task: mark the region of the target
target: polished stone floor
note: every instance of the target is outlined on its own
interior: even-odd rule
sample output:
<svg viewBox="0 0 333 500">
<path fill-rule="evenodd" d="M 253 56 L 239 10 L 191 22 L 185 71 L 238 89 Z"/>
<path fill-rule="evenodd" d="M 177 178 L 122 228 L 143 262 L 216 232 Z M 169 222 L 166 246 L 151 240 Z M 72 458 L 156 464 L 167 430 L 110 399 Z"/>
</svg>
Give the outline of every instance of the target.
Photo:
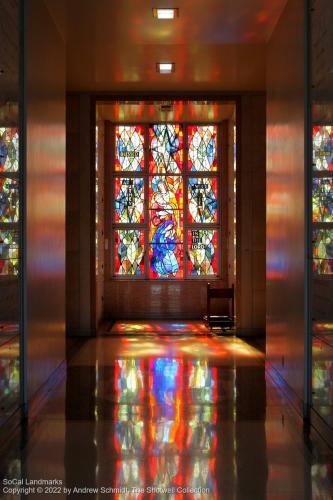
<svg viewBox="0 0 333 500">
<path fill-rule="evenodd" d="M 33 494 L 28 498 L 70 498 L 162 499 L 289 500 L 308 499 L 327 500 L 332 498 L 333 455 L 315 433 L 305 431 L 302 421 L 265 372 L 264 355 L 240 339 L 202 336 L 159 337 L 140 334 L 140 336 L 102 337 L 85 341 L 69 361 L 66 378 L 53 392 L 29 431 L 21 437 L 21 446 L 13 446 L 8 454 L 0 457 L 1 473 L 5 478 L 57 479 L 72 492 Z M 97 489 L 89 494 L 73 493 L 75 487 Z M 4 495 L 0 498 L 27 498 Z M 110 491 L 106 488 L 118 488 L 119 493 Z"/>
</svg>

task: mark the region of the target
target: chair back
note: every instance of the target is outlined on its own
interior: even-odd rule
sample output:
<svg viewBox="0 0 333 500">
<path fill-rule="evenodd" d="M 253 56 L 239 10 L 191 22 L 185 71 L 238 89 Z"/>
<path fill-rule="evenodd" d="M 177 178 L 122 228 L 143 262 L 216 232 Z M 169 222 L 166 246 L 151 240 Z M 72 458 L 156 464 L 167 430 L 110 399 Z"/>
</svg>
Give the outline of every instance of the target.
<svg viewBox="0 0 333 500">
<path fill-rule="evenodd" d="M 210 315 L 210 303 L 211 299 L 230 299 L 231 301 L 231 314 L 233 318 L 234 316 L 234 285 L 233 283 L 231 288 L 218 288 L 212 287 L 210 283 L 208 283 L 207 286 L 207 316 L 209 319 Z"/>
</svg>

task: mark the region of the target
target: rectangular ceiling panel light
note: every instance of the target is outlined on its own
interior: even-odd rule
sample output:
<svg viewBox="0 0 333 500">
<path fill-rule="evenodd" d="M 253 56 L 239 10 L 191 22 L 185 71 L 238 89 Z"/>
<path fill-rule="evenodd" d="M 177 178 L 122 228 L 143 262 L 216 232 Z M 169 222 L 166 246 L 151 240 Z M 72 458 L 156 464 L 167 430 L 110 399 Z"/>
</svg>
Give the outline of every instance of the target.
<svg viewBox="0 0 333 500">
<path fill-rule="evenodd" d="M 179 16 L 178 15 L 178 8 L 154 8 L 153 10 L 153 14 L 155 18 L 163 20 L 167 20 L 174 19 Z"/>
<path fill-rule="evenodd" d="M 157 63 L 157 71 L 162 74 L 167 74 L 171 73 L 175 71 L 175 64 L 173 63 Z"/>
</svg>

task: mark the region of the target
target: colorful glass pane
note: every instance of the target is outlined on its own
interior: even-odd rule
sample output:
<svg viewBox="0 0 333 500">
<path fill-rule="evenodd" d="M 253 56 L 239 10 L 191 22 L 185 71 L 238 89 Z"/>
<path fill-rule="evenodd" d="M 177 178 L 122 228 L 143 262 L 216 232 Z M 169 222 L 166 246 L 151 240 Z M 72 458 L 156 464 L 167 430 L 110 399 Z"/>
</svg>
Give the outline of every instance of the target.
<svg viewBox="0 0 333 500">
<path fill-rule="evenodd" d="M 193 178 L 189 178 L 188 191 L 188 202 L 189 208 L 188 219 L 190 223 L 213 223 L 217 222 L 217 180 L 215 177 L 211 178 Z"/>
<path fill-rule="evenodd" d="M 143 230 L 124 229 L 124 230 L 119 229 L 115 231 L 115 275 L 136 275 L 141 276 L 144 272 L 144 234 Z"/>
<path fill-rule="evenodd" d="M 149 178 L 149 208 L 158 211 L 161 217 L 166 218 L 168 213 L 171 213 L 175 210 L 183 210 L 183 184 L 181 176 L 154 176 Z"/>
<path fill-rule="evenodd" d="M 313 178 L 313 222 L 333 222 L 333 178 L 327 177 L 321 178 Z"/>
<path fill-rule="evenodd" d="M 173 124 L 159 124 L 150 126 L 149 131 L 149 140 L 150 148 L 149 161 L 150 165 L 149 169 L 151 173 L 168 174 L 177 174 L 181 173 L 183 165 L 183 130 L 181 125 Z"/>
<path fill-rule="evenodd" d="M 134 126 L 116 126 L 115 131 L 116 140 L 115 157 L 115 171 L 130 171 L 134 172 L 143 170 L 144 166 L 144 127 L 139 125 Z"/>
<path fill-rule="evenodd" d="M 189 170 L 193 172 L 212 171 L 217 171 L 217 127 L 212 125 L 205 125 L 203 126 L 188 126 L 188 164 Z"/>
<path fill-rule="evenodd" d="M 19 150 L 19 135 L 18 128 L 0 128 L 0 172 L 18 172 Z"/>
<path fill-rule="evenodd" d="M 175 242 L 174 236 L 170 237 L 166 236 L 162 239 L 158 239 L 159 235 L 157 234 L 155 240 L 150 245 L 150 278 L 183 278 L 183 245 Z M 161 241 L 166 241 L 166 243 L 162 243 Z"/>
<path fill-rule="evenodd" d="M 333 171 L 333 126 L 314 126 L 313 129 L 313 166 L 315 170 L 326 170 Z"/>
<path fill-rule="evenodd" d="M 115 222 L 124 223 L 142 223 L 144 220 L 144 179 L 142 178 L 117 177 L 115 181 Z"/>
<path fill-rule="evenodd" d="M 317 229 L 313 231 L 313 269 L 315 273 L 320 274 L 329 275 L 333 275 L 333 230 L 327 229 Z"/>
<path fill-rule="evenodd" d="M 183 189 L 182 178 L 179 176 L 155 176 L 149 178 L 149 210 L 150 214 L 149 225 L 150 253 L 150 275 L 153 277 L 178 277 L 182 276 L 183 267 L 182 260 L 183 249 L 182 245 L 183 235 Z"/>
<path fill-rule="evenodd" d="M 0 230 L 0 275 L 18 275 L 19 239 L 19 235 L 18 231 L 12 230 Z"/>
<path fill-rule="evenodd" d="M 218 238 L 216 230 L 209 230 L 197 229 L 188 231 L 188 253 L 189 257 L 188 266 L 188 272 L 190 276 L 200 276 L 217 275 L 217 250 Z"/>
<path fill-rule="evenodd" d="M 4 177 L 0 177 L 0 222 L 11 223 L 19 221 L 19 201 L 18 180 L 16 179 Z"/>
</svg>

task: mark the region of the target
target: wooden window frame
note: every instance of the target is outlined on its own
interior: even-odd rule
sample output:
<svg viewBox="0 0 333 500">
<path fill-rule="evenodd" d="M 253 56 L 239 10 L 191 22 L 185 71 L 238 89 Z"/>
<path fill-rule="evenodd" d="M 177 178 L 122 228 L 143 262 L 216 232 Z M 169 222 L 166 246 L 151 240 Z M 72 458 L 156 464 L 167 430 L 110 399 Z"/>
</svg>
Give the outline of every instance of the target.
<svg viewBox="0 0 333 500">
<path fill-rule="evenodd" d="M 105 183 L 105 198 L 109 200 L 107 212 L 110 216 L 106 229 L 109 245 L 109 270 L 107 274 L 111 280 L 129 281 L 138 280 L 156 282 L 168 282 L 190 280 L 213 281 L 220 281 L 226 278 L 228 267 L 227 257 L 228 253 L 228 171 L 228 121 L 207 123 L 197 122 L 152 122 L 156 125 L 164 123 L 182 125 L 184 137 L 183 150 L 183 171 L 179 174 L 158 174 L 162 176 L 181 176 L 183 186 L 183 268 L 183 277 L 155 278 L 149 276 L 149 178 L 155 175 L 149 172 L 149 128 L 152 124 L 138 122 L 134 123 L 109 123 L 105 139 L 105 157 L 108 182 Z M 188 126 L 207 126 L 212 125 L 217 127 L 217 172 L 189 172 L 188 167 Z M 188 231 L 199 229 L 213 229 L 217 231 L 217 275 L 191 276 L 188 272 Z M 218 218 L 216 223 L 188 223 L 188 185 L 189 179 L 194 177 L 201 178 L 217 178 Z M 115 233 L 116 229 L 140 229 L 144 231 L 144 273 L 140 275 L 116 275 L 115 270 Z M 116 177 L 139 178 L 144 178 L 144 223 L 115 223 L 115 181 Z M 142 171 L 128 172 L 115 170 L 115 129 L 116 125 L 127 126 L 144 126 L 144 167 Z"/>
</svg>

